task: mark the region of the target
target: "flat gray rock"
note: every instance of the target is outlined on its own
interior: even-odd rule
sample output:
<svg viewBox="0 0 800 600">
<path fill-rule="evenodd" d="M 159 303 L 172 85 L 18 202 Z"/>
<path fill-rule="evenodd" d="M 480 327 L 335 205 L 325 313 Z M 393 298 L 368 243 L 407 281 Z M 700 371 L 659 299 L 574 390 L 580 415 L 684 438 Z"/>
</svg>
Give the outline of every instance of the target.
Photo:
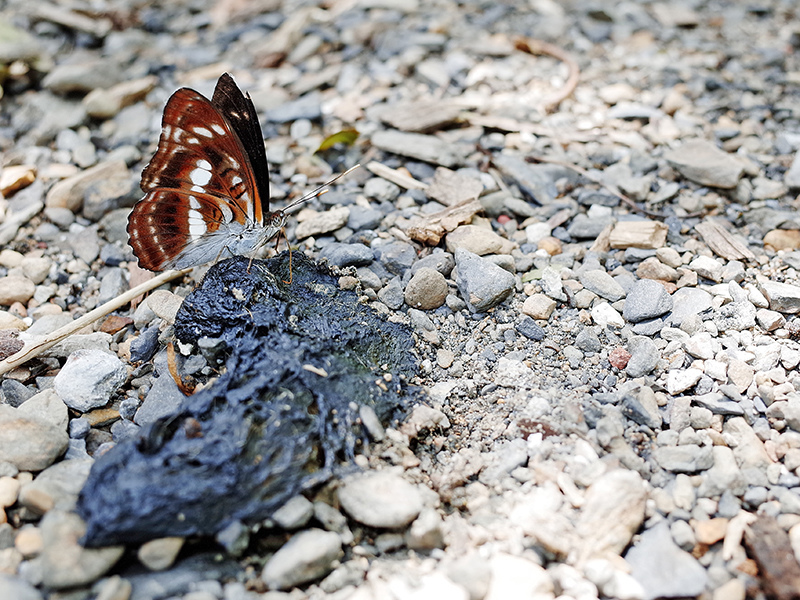
<svg viewBox="0 0 800 600">
<path fill-rule="evenodd" d="M 702 315 L 712 309 L 712 298 L 711 294 L 702 289 L 691 287 L 679 288 L 672 296 L 673 305 L 671 313 L 666 318 L 666 322 L 670 325 L 677 327 L 681 325 L 683 319 L 690 315 Z"/>
<path fill-rule="evenodd" d="M 40 557 L 44 584 L 48 588 L 59 589 L 72 588 L 90 583 L 104 575 L 123 556 L 125 546 L 110 546 L 102 548 L 83 548 L 79 542 L 86 532 L 86 526 L 77 514 L 52 509 L 42 519 L 40 526 L 43 543 L 43 551 Z"/>
<path fill-rule="evenodd" d="M 64 366 L 54 379 L 55 390 L 66 405 L 80 412 L 86 412 L 92 409 L 106 405 L 109 401 L 111 396 L 125 381 L 127 377 L 127 371 L 124 364 L 114 355 L 95 349 L 77 350 L 71 354 Z"/>
<path fill-rule="evenodd" d="M 364 183 L 364 195 L 380 202 L 392 202 L 397 199 L 401 190 L 399 186 L 387 180 L 380 177 L 375 177 Z"/>
<path fill-rule="evenodd" d="M 598 269 L 583 271 L 579 277 L 581 284 L 587 289 L 611 302 L 615 302 L 625 297 L 625 291 L 621 285 L 610 275 L 606 271 Z"/>
<path fill-rule="evenodd" d="M 370 208 L 366 208 L 359 206 L 353 206 L 350 211 L 347 224 L 350 229 L 357 231 L 364 229 L 374 229 L 378 227 L 385 216 L 383 212 L 379 210 Z"/>
<path fill-rule="evenodd" d="M 401 275 L 413 264 L 417 257 L 416 251 L 411 244 L 401 241 L 394 241 L 377 247 L 375 254 L 388 271 L 394 274 Z"/>
<path fill-rule="evenodd" d="M 325 246 L 320 252 L 320 258 L 326 259 L 330 264 L 341 268 L 351 266 L 362 267 L 370 264 L 374 258 L 373 251 L 368 247 L 361 243 L 350 244 L 334 242 Z"/>
<path fill-rule="evenodd" d="M 524 194 L 542 206 L 552 203 L 559 193 L 554 183 L 563 177 L 572 182 L 577 182 L 577 174 L 573 171 L 562 166 L 549 164 L 531 164 L 522 157 L 508 154 L 499 154 L 492 160 L 504 176 L 516 182 Z"/>
<path fill-rule="evenodd" d="M 512 293 L 515 285 L 515 276 L 489 260 L 463 249 L 458 249 L 455 254 L 457 273 L 456 283 L 463 298 L 473 312 L 484 312 L 499 304 Z"/>
<path fill-rule="evenodd" d="M 27 415 L 21 410 L 24 405 L 17 409 L 4 405 L 0 405 L 0 460 L 11 464 L 20 470 L 39 471 L 48 467 L 66 451 L 69 439 L 65 426 L 59 426 L 53 423 L 48 416 Z"/>
<path fill-rule="evenodd" d="M 653 340 L 649 337 L 641 335 L 635 335 L 628 342 L 627 349 L 631 356 L 626 367 L 626 373 L 629 377 L 636 378 L 644 376 L 652 372 L 656 367 L 661 357 L 661 353 Z"/>
<path fill-rule="evenodd" d="M 673 300 L 662 284 L 654 280 L 642 279 L 636 282 L 626 298 L 623 310 L 623 318 L 630 323 L 637 323 L 661 316 L 673 309 Z"/>
<path fill-rule="evenodd" d="M 451 253 L 442 251 L 435 252 L 417 261 L 412 265 L 411 270 L 412 275 L 418 270 L 425 267 L 434 269 L 438 271 L 447 278 L 449 276 L 455 264 L 454 258 Z"/>
<path fill-rule="evenodd" d="M 655 429 L 660 428 L 662 424 L 662 418 L 654 391 L 646 385 L 642 385 L 632 389 L 623 396 L 620 407 L 624 415 L 633 421 L 642 425 Z"/>
<path fill-rule="evenodd" d="M 301 119 L 307 119 L 311 120 L 318 119 L 321 115 L 321 106 L 323 98 L 319 91 L 315 90 L 305 95 L 293 100 L 286 102 L 280 106 L 264 112 L 263 116 L 265 120 L 280 123 L 284 123 Z"/>
<path fill-rule="evenodd" d="M 626 561 L 631 565 L 632 575 L 642 586 L 646 592 L 643 600 L 654 600 L 658 598 L 680 598 L 697 596 L 704 591 L 708 578 L 705 570 L 691 554 L 682 550 L 673 542 L 666 520 L 641 534 L 637 543 L 625 554 Z"/>
<path fill-rule="evenodd" d="M 154 378 L 151 388 L 135 415 L 134 422 L 138 425 L 144 426 L 154 422 L 163 417 L 175 413 L 186 398 L 169 373 L 166 363 L 166 353 L 162 351 L 155 358 L 158 377 Z"/>
<path fill-rule="evenodd" d="M 656 462 L 664 469 L 668 471 L 682 473 L 691 473 L 708 469 L 713 465 L 713 458 L 711 447 L 691 444 L 676 446 L 668 446 L 656 447 L 653 452 L 653 456 Z"/>
<path fill-rule="evenodd" d="M 743 171 L 743 165 L 738 159 L 720 149 L 712 143 L 702 139 L 694 139 L 683 143 L 680 147 L 665 153 L 665 159 L 684 177 L 702 185 L 726 189 L 735 188 Z"/>
<path fill-rule="evenodd" d="M 94 59 L 56 65 L 42 81 L 42 86 L 56 93 L 64 94 L 78 92 L 86 93 L 98 88 L 106 88 L 120 82 L 124 76 L 118 61 L 106 59 Z"/>
<path fill-rule="evenodd" d="M 371 140 L 372 145 L 384 151 L 451 168 L 459 167 L 464 161 L 464 152 L 458 147 L 444 141 L 437 137 L 433 136 L 415 133 L 408 133 L 395 130 L 379 130 L 374 133 Z"/>
<path fill-rule="evenodd" d="M 575 340 L 575 345 L 584 352 L 597 352 L 601 351 L 603 346 L 595 332 L 589 328 L 585 328 L 579 332 Z"/>
<path fill-rule="evenodd" d="M 404 292 L 399 277 L 394 277 L 384 286 L 378 291 L 378 299 L 391 309 L 395 310 L 401 307 L 404 302 Z"/>
<path fill-rule="evenodd" d="M 579 239 L 592 239 L 597 238 L 606 227 L 614 222 L 614 218 L 612 216 L 601 218 L 592 218 L 584 213 L 580 213 L 572 219 L 567 231 L 571 237 Z"/>
<path fill-rule="evenodd" d="M 700 407 L 706 408 L 715 414 L 743 416 L 744 410 L 738 402 L 726 399 L 722 393 L 712 392 L 711 393 L 695 396 L 693 402 Z"/>
<path fill-rule="evenodd" d="M 21 489 L 19 501 L 22 505 L 41 511 L 48 510 L 53 507 L 69 510 L 73 509 L 83 484 L 87 478 L 94 459 L 76 459 L 74 460 L 65 460 L 51 466 L 39 473 L 35 479 Z"/>
</svg>

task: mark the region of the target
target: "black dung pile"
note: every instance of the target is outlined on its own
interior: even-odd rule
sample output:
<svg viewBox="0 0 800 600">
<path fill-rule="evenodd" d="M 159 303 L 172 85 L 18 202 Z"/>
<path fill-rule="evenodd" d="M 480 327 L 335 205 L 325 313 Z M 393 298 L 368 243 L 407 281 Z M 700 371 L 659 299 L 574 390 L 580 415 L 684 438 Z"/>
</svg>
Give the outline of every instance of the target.
<svg viewBox="0 0 800 600">
<path fill-rule="evenodd" d="M 174 326 L 179 340 L 192 343 L 203 337 L 222 338 L 231 350 L 225 370 L 214 384 L 186 399 L 180 412 L 146 428 L 138 438 L 122 442 L 96 461 L 79 498 L 78 511 L 87 523 L 86 546 L 138 542 L 166 536 L 213 535 L 234 521 L 253 523 L 264 519 L 295 494 L 329 478 L 341 464 L 346 464 L 365 435 L 358 418 L 361 406 L 370 406 L 384 423 L 398 414 L 409 400 L 409 390 L 402 382 L 417 369 L 410 329 L 389 321 L 357 301 L 356 293 L 340 290 L 334 277 L 299 253 L 293 253 L 292 284 L 282 283 L 290 277 L 288 252 L 274 259 L 253 263 L 248 272 L 248 259 L 230 259 L 211 267 L 201 286 L 185 299 Z M 391 373 L 390 383 L 382 376 Z"/>
</svg>

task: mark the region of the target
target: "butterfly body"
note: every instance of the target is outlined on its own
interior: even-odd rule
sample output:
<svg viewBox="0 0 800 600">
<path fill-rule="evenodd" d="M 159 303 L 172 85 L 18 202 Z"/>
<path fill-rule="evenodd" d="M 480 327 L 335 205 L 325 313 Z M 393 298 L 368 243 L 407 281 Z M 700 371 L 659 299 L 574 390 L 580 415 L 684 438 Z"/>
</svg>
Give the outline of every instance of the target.
<svg viewBox="0 0 800 600">
<path fill-rule="evenodd" d="M 242 93 L 228 73 L 219 78 L 211 101 L 190 88 L 179 89 L 169 99 L 164 111 L 161 135 L 156 153 L 142 173 L 141 187 L 145 194 L 129 215 L 128 230 L 131 245 L 141 267 L 154 271 L 195 266 L 228 256 L 251 254 L 276 235 L 285 224 L 286 216 L 282 211 L 269 212 L 269 176 L 265 149 L 254 105 L 249 97 Z"/>
</svg>

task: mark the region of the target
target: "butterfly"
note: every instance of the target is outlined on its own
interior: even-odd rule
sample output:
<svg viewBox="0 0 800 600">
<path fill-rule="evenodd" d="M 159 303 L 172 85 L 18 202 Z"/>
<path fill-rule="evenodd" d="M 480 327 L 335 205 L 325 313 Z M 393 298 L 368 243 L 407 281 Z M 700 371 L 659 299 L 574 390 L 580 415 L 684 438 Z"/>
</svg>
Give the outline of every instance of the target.
<svg viewBox="0 0 800 600">
<path fill-rule="evenodd" d="M 190 88 L 181 88 L 170 97 L 164 109 L 161 134 L 156 154 L 142 172 L 141 188 L 145 195 L 134 207 L 129 216 L 127 229 L 131 247 L 142 268 L 153 271 L 188 268 L 229 256 L 253 254 L 283 229 L 287 216 L 286 210 L 321 194 L 323 188 L 345 174 L 341 174 L 283 210 L 269 212 L 269 174 L 266 153 L 258 117 L 250 96 L 240 90 L 230 75 L 226 73 L 219 78 L 211 100 Z"/>
</svg>

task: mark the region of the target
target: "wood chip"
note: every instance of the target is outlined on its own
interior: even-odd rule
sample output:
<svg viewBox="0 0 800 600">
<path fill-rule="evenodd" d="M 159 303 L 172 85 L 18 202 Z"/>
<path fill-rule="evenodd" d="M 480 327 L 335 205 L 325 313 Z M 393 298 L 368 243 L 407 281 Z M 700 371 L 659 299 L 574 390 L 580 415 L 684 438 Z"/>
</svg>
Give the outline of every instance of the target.
<svg viewBox="0 0 800 600">
<path fill-rule="evenodd" d="M 105 319 L 99 329 L 100 331 L 105 333 L 114 334 L 133 323 L 133 318 L 116 315 L 111 315 L 106 319 Z"/>
<path fill-rule="evenodd" d="M 607 252 L 610 248 L 610 244 L 609 239 L 612 231 L 615 225 L 612 223 L 605 227 L 595 240 L 590 249 L 593 252 Z"/>
<path fill-rule="evenodd" d="M 730 260 L 755 260 L 755 254 L 736 236 L 727 231 L 718 221 L 708 219 L 695 226 L 695 230 L 702 236 L 704 241 L 709 247 L 714 252 L 721 257 Z"/>
<path fill-rule="evenodd" d="M 453 206 L 433 214 L 414 219 L 406 230 L 406 234 L 414 240 L 432 246 L 436 246 L 444 235 L 464 223 L 470 222 L 475 214 L 482 210 L 482 206 L 478 200 L 470 200 L 459 205 Z"/>
<path fill-rule="evenodd" d="M 758 565 L 761 576 L 761 581 L 764 592 L 775 600 L 800 600 L 800 566 L 795 558 L 788 534 L 780 527 L 774 518 L 760 514 L 745 532 L 745 543 L 751 555 Z"/>
<path fill-rule="evenodd" d="M 437 167 L 433 181 L 427 190 L 427 196 L 447 206 L 454 206 L 478 198 L 484 188 L 480 180 L 465 174 L 453 171 L 444 167 Z"/>
<path fill-rule="evenodd" d="M 452 101 L 436 100 L 423 100 L 418 102 L 385 105 L 376 108 L 376 116 L 384 122 L 397 129 L 408 132 L 427 133 L 444 128 L 456 122 L 462 110 L 461 106 Z"/>
<path fill-rule="evenodd" d="M 0 174 L 0 192 L 3 196 L 7 197 L 19 190 L 33 183 L 36 177 L 36 167 L 32 165 L 16 165 L 5 167 Z"/>
<path fill-rule="evenodd" d="M 547 220 L 547 224 L 552 230 L 562 225 L 570 219 L 572 215 L 572 210 L 566 208 L 557 212 L 553 215 Z"/>
<path fill-rule="evenodd" d="M 415 189 L 424 190 L 428 188 L 428 184 L 419 181 L 399 170 L 392 169 L 376 161 L 371 161 L 366 165 L 366 169 L 376 175 L 394 183 L 399 186 L 405 189 Z"/>
<path fill-rule="evenodd" d="M 120 415 L 118 410 L 113 408 L 99 408 L 94 410 L 84 413 L 83 417 L 87 419 L 92 427 L 100 427 L 111 423 L 119 419 Z"/>
<path fill-rule="evenodd" d="M 637 248 L 644 249 L 655 249 L 663 247 L 665 243 L 668 227 L 660 222 L 646 220 L 648 221 L 622 221 L 618 222 L 611 232 L 609 239 L 610 248 L 617 249 Z"/>
</svg>

